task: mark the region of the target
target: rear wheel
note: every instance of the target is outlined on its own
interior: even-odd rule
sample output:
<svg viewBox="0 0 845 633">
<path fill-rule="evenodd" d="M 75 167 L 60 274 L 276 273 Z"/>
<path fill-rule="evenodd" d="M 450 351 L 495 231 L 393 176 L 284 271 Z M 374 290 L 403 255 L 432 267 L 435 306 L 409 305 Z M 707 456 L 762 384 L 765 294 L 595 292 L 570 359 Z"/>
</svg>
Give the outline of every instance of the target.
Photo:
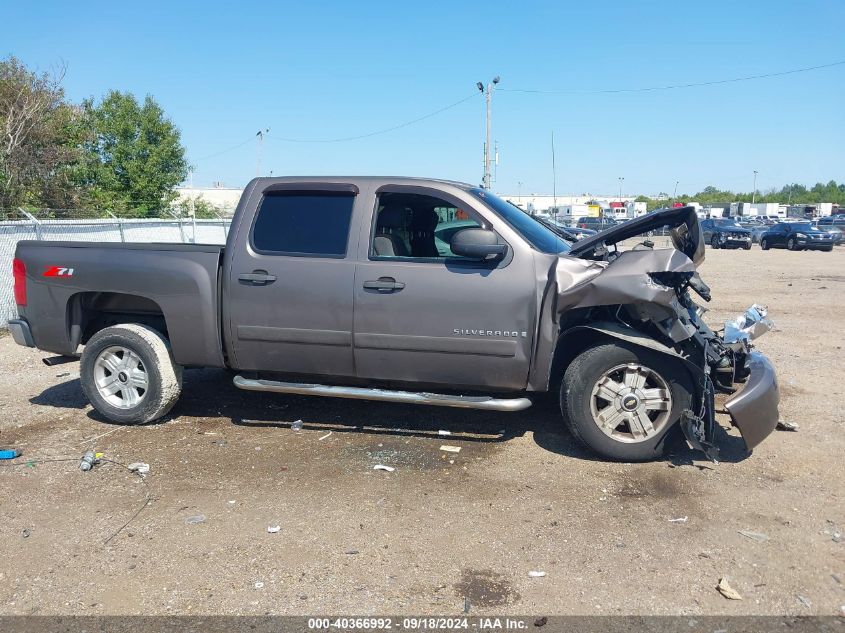
<svg viewBox="0 0 845 633">
<path fill-rule="evenodd" d="M 715 249 L 721 248 L 720 247 L 718 237 L 715 233 L 711 238 L 711 247 Z"/>
<path fill-rule="evenodd" d="M 174 362 L 166 339 L 156 330 L 140 324 L 123 324 L 103 329 L 94 335 L 87 343 L 82 355 L 80 367 L 80 379 L 83 391 L 95 409 L 109 420 L 126 424 L 134 424 L 150 422 L 165 415 L 173 406 L 180 395 L 182 382 L 182 368 Z"/>
<path fill-rule="evenodd" d="M 573 436 L 595 452 L 610 459 L 624 461 L 646 461 L 660 457 L 665 452 L 668 439 L 677 426 L 681 413 L 691 405 L 693 387 L 687 373 L 678 361 L 657 352 L 623 344 L 602 344 L 586 350 L 572 361 L 565 371 L 561 386 L 560 405 L 564 419 Z"/>
<path fill-rule="evenodd" d="M 765 238 L 761 238 L 760 243 L 761 249 L 765 251 L 765 250 L 769 250 L 770 246 L 769 241 Z"/>
</svg>

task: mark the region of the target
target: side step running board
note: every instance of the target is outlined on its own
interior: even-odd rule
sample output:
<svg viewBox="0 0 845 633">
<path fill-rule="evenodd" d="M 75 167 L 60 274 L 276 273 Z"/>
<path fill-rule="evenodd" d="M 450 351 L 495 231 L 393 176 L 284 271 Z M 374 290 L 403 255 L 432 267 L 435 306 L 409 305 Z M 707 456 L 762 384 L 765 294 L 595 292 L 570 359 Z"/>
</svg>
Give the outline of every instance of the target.
<svg viewBox="0 0 845 633">
<path fill-rule="evenodd" d="M 532 403 L 527 397 L 502 399 L 485 396 L 460 396 L 431 393 L 399 391 L 285 382 L 246 378 L 237 374 L 233 381 L 236 387 L 246 390 L 284 393 L 353 399 L 375 400 L 382 401 L 498 411 L 519 411 L 530 407 Z"/>
</svg>

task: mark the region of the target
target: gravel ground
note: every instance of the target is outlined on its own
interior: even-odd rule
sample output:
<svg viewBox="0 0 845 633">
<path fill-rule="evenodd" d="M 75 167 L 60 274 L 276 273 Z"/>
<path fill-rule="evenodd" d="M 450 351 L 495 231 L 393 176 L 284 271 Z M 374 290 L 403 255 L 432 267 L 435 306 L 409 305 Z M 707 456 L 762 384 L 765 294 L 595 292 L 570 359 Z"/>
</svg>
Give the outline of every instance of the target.
<svg viewBox="0 0 845 633">
<path fill-rule="evenodd" d="M 723 461 L 713 465 L 681 445 L 664 461 L 646 464 L 607 463 L 578 448 L 562 428 L 554 402 L 544 398 L 524 413 L 506 414 L 249 393 L 235 390 L 226 371 L 187 371 L 183 396 L 167 421 L 142 427 L 112 426 L 93 413 L 81 393 L 75 364 L 46 368 L 39 352 L 16 347 L 8 335 L 0 336 L 0 446 L 19 448 L 25 456 L 0 468 L 0 614 L 459 614 L 468 606 L 471 614 L 839 614 L 845 604 L 845 504 L 843 500 L 843 379 L 839 371 L 845 338 L 845 248 L 829 253 L 762 252 L 756 247 L 750 251 L 709 251 L 701 272 L 715 294 L 708 319 L 715 324 L 756 302 L 767 303 L 778 328 L 758 342 L 780 372 L 782 419 L 800 424 L 799 433 L 776 432 L 749 457 L 721 413 Z M 92 447 L 119 463 L 149 462 L 151 471 L 144 479 L 109 461 L 84 474 L 76 468 L 80 454 Z M 714 587 L 725 576 L 744 600 L 726 600 Z M 740 534 L 740 530 L 765 534 L 763 543 Z M 461 447 L 459 454 L 440 451 L 443 443 Z M 372 470 L 379 463 L 395 467 L 394 473 Z M 301 418 L 305 428 L 293 432 L 289 424 Z"/>
</svg>

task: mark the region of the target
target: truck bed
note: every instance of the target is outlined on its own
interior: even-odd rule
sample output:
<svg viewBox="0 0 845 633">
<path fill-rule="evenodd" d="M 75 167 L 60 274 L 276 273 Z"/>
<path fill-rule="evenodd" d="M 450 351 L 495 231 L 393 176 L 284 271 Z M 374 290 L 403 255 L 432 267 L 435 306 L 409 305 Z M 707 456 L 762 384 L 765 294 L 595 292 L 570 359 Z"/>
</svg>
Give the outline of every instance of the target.
<svg viewBox="0 0 845 633">
<path fill-rule="evenodd" d="M 132 314 L 139 321 L 166 327 L 176 362 L 187 365 L 223 367 L 224 363 L 219 320 L 220 264 L 224 247 L 216 245 L 160 243 L 108 243 L 98 244 L 64 241 L 20 241 L 14 256 L 26 265 L 27 306 L 19 306 L 19 315 L 30 323 L 34 340 L 39 348 L 61 354 L 73 354 L 86 338 L 89 315 Z"/>
</svg>

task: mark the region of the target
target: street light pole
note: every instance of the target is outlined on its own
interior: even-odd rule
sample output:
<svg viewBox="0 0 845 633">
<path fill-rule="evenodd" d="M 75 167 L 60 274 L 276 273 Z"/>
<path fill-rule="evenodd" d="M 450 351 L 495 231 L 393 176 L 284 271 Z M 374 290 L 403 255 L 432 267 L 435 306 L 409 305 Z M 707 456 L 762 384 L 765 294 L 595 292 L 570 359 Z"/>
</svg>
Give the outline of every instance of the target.
<svg viewBox="0 0 845 633">
<path fill-rule="evenodd" d="M 494 86 L 500 82 L 500 77 L 496 76 L 487 84 L 486 89 L 482 82 L 477 82 L 478 89 L 485 94 L 486 108 L 486 141 L 484 147 L 484 172 L 482 182 L 482 187 L 486 189 L 490 189 L 492 180 L 491 167 L 491 110 L 492 94 Z"/>
<path fill-rule="evenodd" d="M 261 168 L 263 148 L 263 142 L 265 134 L 269 133 L 270 129 L 269 127 L 263 130 L 259 130 L 256 134 L 256 138 L 258 139 L 257 153 L 256 168 L 256 177 L 259 177 L 261 174 Z"/>
<path fill-rule="evenodd" d="M 679 183 L 680 182 L 676 180 L 673 193 L 673 197 L 672 201 L 674 204 L 675 199 L 677 196 L 677 188 Z"/>
<path fill-rule="evenodd" d="M 755 170 L 753 171 L 754 177 L 754 181 L 752 197 L 752 204 L 754 204 L 756 200 L 756 181 L 758 172 L 759 171 Z"/>
<path fill-rule="evenodd" d="M 619 182 L 619 200 L 621 203 L 622 199 L 622 189 L 624 181 L 624 177 L 620 177 L 618 178 Z"/>
</svg>

